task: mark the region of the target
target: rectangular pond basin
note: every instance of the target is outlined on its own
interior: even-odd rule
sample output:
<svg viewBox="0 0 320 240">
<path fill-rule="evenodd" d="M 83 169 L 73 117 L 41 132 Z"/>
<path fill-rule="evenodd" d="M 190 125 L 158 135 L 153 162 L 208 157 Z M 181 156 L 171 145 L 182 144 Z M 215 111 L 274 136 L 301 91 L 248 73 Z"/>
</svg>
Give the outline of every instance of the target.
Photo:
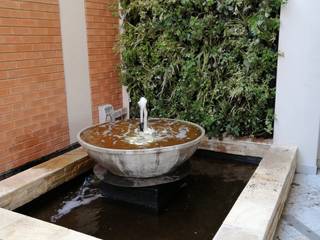
<svg viewBox="0 0 320 240">
<path fill-rule="evenodd" d="M 102 196 L 99 181 L 92 172 L 88 172 L 65 184 L 47 193 L 27 204 L 17 209 L 16 212 L 56 224 L 103 239 L 113 240 L 147 240 L 151 239 L 156 240 L 165 239 L 169 240 L 192 239 L 212 239 L 248 181 L 255 170 L 259 159 L 250 157 L 242 157 L 234 155 L 219 154 L 202 150 L 198 150 L 191 160 L 192 166 L 192 171 L 185 184 L 174 196 L 166 207 L 160 213 L 156 214 L 139 207 L 128 204 L 113 201 Z"/>
</svg>

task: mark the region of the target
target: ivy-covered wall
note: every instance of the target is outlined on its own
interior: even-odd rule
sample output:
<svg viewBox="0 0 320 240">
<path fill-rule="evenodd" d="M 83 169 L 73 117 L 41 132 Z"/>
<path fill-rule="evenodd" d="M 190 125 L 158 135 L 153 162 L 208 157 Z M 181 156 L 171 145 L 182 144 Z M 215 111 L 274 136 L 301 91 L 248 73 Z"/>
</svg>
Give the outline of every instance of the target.
<svg viewBox="0 0 320 240">
<path fill-rule="evenodd" d="M 226 134 L 237 136 L 260 136 L 267 137 L 272 135 L 273 129 L 275 90 L 275 82 L 277 59 L 277 44 L 280 8 L 282 0 L 123 0 L 121 4 L 124 18 L 124 31 L 121 37 L 120 46 L 122 57 L 121 74 L 123 84 L 127 85 L 132 101 L 131 115 L 138 115 L 137 105 L 138 99 L 144 95 L 148 100 L 148 107 L 151 116 L 183 119 L 198 123 L 205 128 L 209 136 L 219 136 Z"/>
</svg>

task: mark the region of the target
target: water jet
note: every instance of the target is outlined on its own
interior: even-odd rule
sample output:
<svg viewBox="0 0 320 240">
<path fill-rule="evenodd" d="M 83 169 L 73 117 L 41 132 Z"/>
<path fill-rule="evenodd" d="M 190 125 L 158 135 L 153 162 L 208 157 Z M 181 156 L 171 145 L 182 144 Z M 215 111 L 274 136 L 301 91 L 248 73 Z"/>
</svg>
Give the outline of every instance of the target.
<svg viewBox="0 0 320 240">
<path fill-rule="evenodd" d="M 124 120 L 120 120 L 113 122 L 108 122 L 89 127 L 81 131 L 77 137 L 79 142 L 88 153 L 91 158 L 95 160 L 97 164 L 104 168 L 113 174 L 118 176 L 140 178 L 147 178 L 160 176 L 168 173 L 172 171 L 189 159 L 196 150 L 201 140 L 205 133 L 204 129 L 198 125 L 190 122 L 172 119 L 155 118 L 147 120 L 147 112 L 145 106 L 146 102 L 139 102 L 143 104 L 140 113 L 140 122 L 136 119 Z M 143 131 L 140 131 L 141 123 L 143 123 Z"/>
<path fill-rule="evenodd" d="M 123 201 L 130 202 L 138 192 L 141 197 L 139 201 L 133 201 L 139 205 L 145 205 L 146 200 L 143 196 L 148 196 L 153 195 L 154 203 L 147 203 L 158 208 L 160 202 L 168 202 L 163 200 L 159 193 L 167 199 L 169 199 L 166 193 L 160 191 L 166 183 L 165 189 L 169 189 L 168 184 L 176 182 L 175 186 L 177 190 L 184 185 L 183 179 L 190 174 L 190 166 L 187 162 L 196 150 L 205 132 L 203 128 L 196 124 L 182 120 L 159 118 L 152 118 L 148 120 L 147 103 L 147 99 L 142 97 L 138 103 L 140 108 L 140 119 L 135 119 L 111 121 L 89 127 L 81 131 L 78 135 L 78 141 L 87 152 L 90 157 L 95 160 L 96 164 L 94 171 L 97 177 L 105 182 L 108 186 L 106 191 L 108 196 Z M 130 188 L 141 188 L 134 190 Z"/>
</svg>

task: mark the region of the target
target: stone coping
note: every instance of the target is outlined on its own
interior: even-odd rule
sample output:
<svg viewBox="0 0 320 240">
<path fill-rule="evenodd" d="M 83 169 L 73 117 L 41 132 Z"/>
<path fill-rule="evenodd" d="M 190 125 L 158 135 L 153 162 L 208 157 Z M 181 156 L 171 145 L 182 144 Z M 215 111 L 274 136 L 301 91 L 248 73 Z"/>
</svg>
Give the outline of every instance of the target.
<svg viewBox="0 0 320 240">
<path fill-rule="evenodd" d="M 1 208 L 0 209 L 0 239 L 7 240 L 15 240 L 19 239 L 28 240 L 51 240 L 55 239 L 64 240 L 97 240 L 99 239 L 67 228 L 66 228 L 53 224 L 37 219 L 30 217 Z"/>
<path fill-rule="evenodd" d="M 19 207 L 29 202 L 52 189 L 68 181 L 82 173 L 89 170 L 93 165 L 93 161 L 87 157 L 87 153 L 81 148 L 78 148 L 69 152 L 38 165 L 5 179 L 0 182 L 0 207 L 11 210 Z"/>
<path fill-rule="evenodd" d="M 296 164 L 295 160 L 296 148 L 290 148 L 278 146 L 272 146 L 267 142 L 265 143 L 241 140 L 236 140 L 228 139 L 226 142 L 214 139 L 205 139 L 201 144 L 200 149 L 216 151 L 222 150 L 222 152 L 234 154 L 243 155 L 264 156 L 257 169 L 243 191 L 219 230 L 214 239 L 221 239 L 225 240 L 234 239 L 271 239 L 273 235 L 281 213 L 294 172 Z M 5 208 L 0 210 L 0 239 L 45 239 L 54 239 L 51 237 L 62 232 L 58 239 L 98 239 L 87 235 L 80 233 L 49 223 L 10 211 L 29 202 L 57 186 L 92 168 L 93 162 L 81 147 L 15 175 L 0 182 L 0 207 Z M 245 150 L 241 149 L 245 146 Z"/>
<path fill-rule="evenodd" d="M 242 192 L 213 239 L 216 240 L 265 240 L 273 239 L 274 234 L 292 182 L 296 166 L 296 157 L 297 147 L 291 147 L 276 146 L 272 145 L 263 158 L 258 167 Z"/>
<path fill-rule="evenodd" d="M 201 141 L 199 148 L 205 150 L 225 153 L 246 156 L 263 157 L 264 155 L 269 149 L 272 144 L 272 139 L 265 139 L 245 138 L 241 138 L 225 137 L 222 139 L 212 138 L 210 139 L 206 137 Z"/>
</svg>

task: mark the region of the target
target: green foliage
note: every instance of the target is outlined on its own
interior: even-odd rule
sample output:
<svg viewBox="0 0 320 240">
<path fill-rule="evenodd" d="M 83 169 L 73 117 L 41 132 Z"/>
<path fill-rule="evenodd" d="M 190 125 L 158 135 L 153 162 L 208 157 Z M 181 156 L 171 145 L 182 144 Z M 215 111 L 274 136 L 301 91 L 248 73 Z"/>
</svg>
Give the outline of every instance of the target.
<svg viewBox="0 0 320 240">
<path fill-rule="evenodd" d="M 123 0 L 121 4 L 124 17 L 124 31 L 120 40 L 120 49 L 122 57 L 121 76 L 124 85 L 128 86 L 132 102 L 132 115 L 138 115 L 137 102 L 142 95 L 148 99 L 148 106 L 152 116 L 184 119 L 198 123 L 204 127 L 210 136 L 220 136 L 224 134 L 230 134 L 236 136 L 271 136 L 273 129 L 276 66 L 277 62 L 277 42 L 279 23 L 279 12 L 282 0 Z"/>
</svg>

